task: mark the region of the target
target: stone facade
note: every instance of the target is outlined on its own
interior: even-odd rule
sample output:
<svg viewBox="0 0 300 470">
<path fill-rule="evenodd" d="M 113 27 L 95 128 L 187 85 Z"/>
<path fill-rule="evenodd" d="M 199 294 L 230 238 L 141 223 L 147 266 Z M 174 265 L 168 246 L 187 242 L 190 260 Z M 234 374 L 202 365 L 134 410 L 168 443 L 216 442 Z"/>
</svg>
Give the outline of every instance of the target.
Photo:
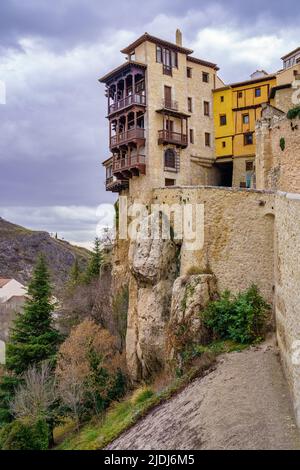
<svg viewBox="0 0 300 470">
<path fill-rule="evenodd" d="M 258 121 L 256 128 L 257 141 L 256 164 L 256 188 L 261 189 L 265 188 L 267 189 L 291 192 L 300 192 L 300 123 L 299 119 L 291 120 L 287 119 L 286 115 L 279 110 L 270 108 L 265 111 L 262 120 Z"/>
</svg>

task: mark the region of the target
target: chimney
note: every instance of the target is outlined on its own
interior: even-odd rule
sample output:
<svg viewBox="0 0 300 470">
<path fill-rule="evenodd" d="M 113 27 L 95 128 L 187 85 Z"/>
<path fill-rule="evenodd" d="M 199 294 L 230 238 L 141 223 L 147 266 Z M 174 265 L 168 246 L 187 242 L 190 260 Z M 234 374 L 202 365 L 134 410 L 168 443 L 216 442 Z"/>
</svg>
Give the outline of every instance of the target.
<svg viewBox="0 0 300 470">
<path fill-rule="evenodd" d="M 178 46 L 182 46 L 182 34 L 179 28 L 178 30 L 177 28 L 176 33 L 176 43 Z"/>
</svg>

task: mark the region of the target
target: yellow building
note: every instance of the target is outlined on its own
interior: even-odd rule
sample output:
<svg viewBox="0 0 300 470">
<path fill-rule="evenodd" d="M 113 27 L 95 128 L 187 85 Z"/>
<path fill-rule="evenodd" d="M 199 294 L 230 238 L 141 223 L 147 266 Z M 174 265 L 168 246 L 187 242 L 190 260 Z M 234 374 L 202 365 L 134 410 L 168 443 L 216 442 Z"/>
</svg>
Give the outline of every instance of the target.
<svg viewBox="0 0 300 470">
<path fill-rule="evenodd" d="M 257 71 L 252 75 L 252 79 L 244 82 L 236 83 L 214 90 L 214 120 L 215 134 L 216 164 L 220 170 L 221 178 L 221 185 L 227 186 L 250 187 L 253 179 L 256 142 L 255 141 L 255 127 L 256 121 L 261 117 L 262 103 L 270 103 L 270 91 L 272 87 L 276 86 L 276 75 L 269 75 L 262 71 Z"/>
</svg>

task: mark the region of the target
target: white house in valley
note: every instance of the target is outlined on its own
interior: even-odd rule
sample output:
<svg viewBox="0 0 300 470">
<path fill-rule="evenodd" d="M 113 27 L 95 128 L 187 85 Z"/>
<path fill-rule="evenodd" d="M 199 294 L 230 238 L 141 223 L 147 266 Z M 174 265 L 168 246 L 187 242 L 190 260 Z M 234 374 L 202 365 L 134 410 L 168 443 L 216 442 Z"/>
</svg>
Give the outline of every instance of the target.
<svg viewBox="0 0 300 470">
<path fill-rule="evenodd" d="M 23 306 L 26 299 L 27 293 L 27 288 L 19 282 L 14 279 L 2 278 L 0 276 L 0 364 L 5 364 L 5 343 L 7 340 L 8 335 L 10 326 L 17 312 L 20 311 Z"/>
</svg>

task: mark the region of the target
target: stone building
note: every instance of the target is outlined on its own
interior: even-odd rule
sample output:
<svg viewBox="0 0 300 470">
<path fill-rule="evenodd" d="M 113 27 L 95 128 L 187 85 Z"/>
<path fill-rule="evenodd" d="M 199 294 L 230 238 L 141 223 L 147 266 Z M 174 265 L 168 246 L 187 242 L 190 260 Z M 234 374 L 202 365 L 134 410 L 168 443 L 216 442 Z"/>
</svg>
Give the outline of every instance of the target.
<svg viewBox="0 0 300 470">
<path fill-rule="evenodd" d="M 177 30 L 175 43 L 168 42 L 145 33 L 134 42 L 121 51 L 126 57 L 126 62 L 99 79 L 105 84 L 108 103 L 109 137 L 109 145 L 112 155 L 102 163 L 106 168 L 106 188 L 111 191 L 118 192 L 129 190 L 130 196 L 146 194 L 154 187 L 182 185 L 213 184 L 217 182 L 217 170 L 213 168 L 215 158 L 212 90 L 223 84 L 217 76 L 218 68 L 216 64 L 192 56 L 193 50 L 183 47 L 181 33 Z"/>
</svg>

